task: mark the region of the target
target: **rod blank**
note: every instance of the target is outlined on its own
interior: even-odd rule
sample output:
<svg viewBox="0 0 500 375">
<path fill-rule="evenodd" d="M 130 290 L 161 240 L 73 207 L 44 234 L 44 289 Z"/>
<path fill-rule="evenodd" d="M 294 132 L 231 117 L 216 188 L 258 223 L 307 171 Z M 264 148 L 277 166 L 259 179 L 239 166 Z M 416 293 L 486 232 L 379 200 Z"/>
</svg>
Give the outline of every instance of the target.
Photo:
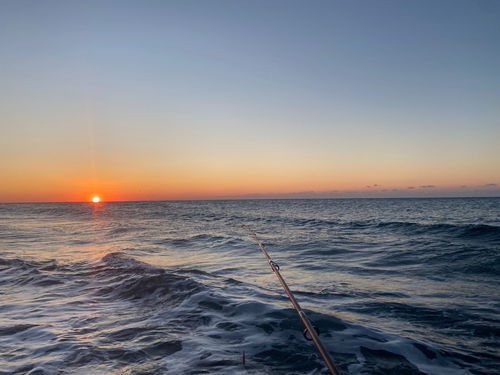
<svg viewBox="0 0 500 375">
<path fill-rule="evenodd" d="M 315 328 L 303 310 L 284 280 L 279 271 L 279 266 L 271 260 L 268 254 L 252 230 L 245 224 L 241 226 L 248 229 L 266 257 L 272 269 L 275 273 L 281 283 L 298 314 L 306 328 L 307 331 L 311 337 L 332 375 L 343 375 L 343 373 L 335 362 L 315 331 Z"/>
</svg>

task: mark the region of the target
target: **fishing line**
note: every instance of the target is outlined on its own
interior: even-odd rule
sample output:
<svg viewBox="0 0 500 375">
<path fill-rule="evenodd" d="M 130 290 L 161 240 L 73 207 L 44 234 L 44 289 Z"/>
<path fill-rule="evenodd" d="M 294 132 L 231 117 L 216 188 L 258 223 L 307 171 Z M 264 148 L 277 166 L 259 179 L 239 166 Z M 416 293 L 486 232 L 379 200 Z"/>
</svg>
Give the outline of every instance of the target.
<svg viewBox="0 0 500 375">
<path fill-rule="evenodd" d="M 304 337 L 308 340 L 314 342 L 318 350 L 325 362 L 332 375 L 343 375 L 343 373 L 331 356 L 319 337 L 319 328 L 310 320 L 302 309 L 284 280 L 279 271 L 279 266 L 273 261 L 270 258 L 264 247 L 260 242 L 253 231 L 245 224 L 241 227 L 247 228 L 250 232 L 266 257 L 272 269 L 275 273 L 281 283 L 298 314 L 306 328 L 303 333 Z M 308 333 L 310 337 L 307 336 Z"/>
</svg>

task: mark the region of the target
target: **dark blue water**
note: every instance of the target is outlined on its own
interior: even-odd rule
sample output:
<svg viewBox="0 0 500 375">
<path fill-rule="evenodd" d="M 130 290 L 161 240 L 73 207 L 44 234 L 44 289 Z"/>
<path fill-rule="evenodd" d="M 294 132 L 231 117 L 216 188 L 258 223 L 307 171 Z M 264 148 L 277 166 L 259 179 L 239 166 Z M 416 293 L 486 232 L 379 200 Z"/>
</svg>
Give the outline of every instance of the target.
<svg viewBox="0 0 500 375">
<path fill-rule="evenodd" d="M 346 374 L 500 374 L 500 198 L 474 199 L 417 199 L 287 200 L 19 204 L 0 204 L 0 374 L 324 374 L 328 373 L 313 344 L 303 339 L 300 320 L 257 244 L 241 224 L 248 224 L 257 234 L 304 309 L 320 328 L 322 341 Z M 246 365 L 242 365 L 242 351 L 246 353 Z"/>
</svg>

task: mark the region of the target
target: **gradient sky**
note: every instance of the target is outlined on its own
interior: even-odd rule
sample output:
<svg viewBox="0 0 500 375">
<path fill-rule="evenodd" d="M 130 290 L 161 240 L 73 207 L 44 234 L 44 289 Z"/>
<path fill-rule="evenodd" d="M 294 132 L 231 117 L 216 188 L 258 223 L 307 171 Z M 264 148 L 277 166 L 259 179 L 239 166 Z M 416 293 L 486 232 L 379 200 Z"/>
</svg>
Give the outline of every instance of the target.
<svg viewBox="0 0 500 375">
<path fill-rule="evenodd" d="M 95 194 L 106 200 L 200 199 L 242 197 L 500 196 L 500 1 L 183 1 L 39 1 L 3 0 L 0 6 L 0 202 L 61 201 L 89 201 Z"/>
</svg>

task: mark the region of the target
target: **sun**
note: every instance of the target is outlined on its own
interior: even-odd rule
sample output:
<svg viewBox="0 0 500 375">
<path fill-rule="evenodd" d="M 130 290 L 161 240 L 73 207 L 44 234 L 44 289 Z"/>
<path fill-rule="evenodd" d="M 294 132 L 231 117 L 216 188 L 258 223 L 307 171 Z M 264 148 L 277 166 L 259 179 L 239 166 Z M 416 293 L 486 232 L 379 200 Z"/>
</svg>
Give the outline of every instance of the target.
<svg viewBox="0 0 500 375">
<path fill-rule="evenodd" d="M 94 197 L 93 200 L 94 203 L 98 203 L 100 201 L 99 197 Z"/>
</svg>

